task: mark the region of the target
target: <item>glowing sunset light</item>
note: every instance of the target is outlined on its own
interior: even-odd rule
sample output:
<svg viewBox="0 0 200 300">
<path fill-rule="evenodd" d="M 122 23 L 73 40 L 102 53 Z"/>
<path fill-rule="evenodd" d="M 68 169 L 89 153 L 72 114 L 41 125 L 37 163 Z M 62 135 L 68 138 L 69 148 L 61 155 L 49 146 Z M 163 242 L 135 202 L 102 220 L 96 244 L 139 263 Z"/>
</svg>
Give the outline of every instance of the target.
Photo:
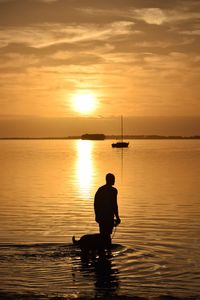
<svg viewBox="0 0 200 300">
<path fill-rule="evenodd" d="M 94 94 L 91 92 L 78 92 L 74 94 L 72 98 L 72 106 L 74 111 L 81 113 L 90 113 L 94 111 L 96 109 L 97 105 L 97 100 L 95 94 Z"/>
</svg>

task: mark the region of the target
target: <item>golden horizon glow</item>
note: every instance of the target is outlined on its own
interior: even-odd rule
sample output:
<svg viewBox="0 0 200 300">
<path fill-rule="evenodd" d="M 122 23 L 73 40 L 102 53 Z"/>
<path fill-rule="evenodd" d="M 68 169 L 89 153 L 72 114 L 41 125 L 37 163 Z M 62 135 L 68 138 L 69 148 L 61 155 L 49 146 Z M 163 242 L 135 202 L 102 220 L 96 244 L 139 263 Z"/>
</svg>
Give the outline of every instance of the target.
<svg viewBox="0 0 200 300">
<path fill-rule="evenodd" d="M 89 91 L 82 91 L 75 93 L 72 97 L 72 106 L 74 111 L 85 114 L 86 113 L 92 113 L 97 107 L 97 101 L 96 96 L 93 92 Z"/>
</svg>

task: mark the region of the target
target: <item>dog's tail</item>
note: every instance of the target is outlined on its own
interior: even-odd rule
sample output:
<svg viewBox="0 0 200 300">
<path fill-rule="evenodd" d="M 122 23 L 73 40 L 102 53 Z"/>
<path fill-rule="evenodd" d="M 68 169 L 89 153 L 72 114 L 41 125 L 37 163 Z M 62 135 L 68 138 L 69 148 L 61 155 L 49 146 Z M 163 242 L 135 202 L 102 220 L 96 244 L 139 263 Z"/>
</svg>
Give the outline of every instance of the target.
<svg viewBox="0 0 200 300">
<path fill-rule="evenodd" d="M 79 245 L 79 241 L 75 239 L 75 236 L 73 236 L 72 239 L 73 244 L 75 245 Z"/>
</svg>

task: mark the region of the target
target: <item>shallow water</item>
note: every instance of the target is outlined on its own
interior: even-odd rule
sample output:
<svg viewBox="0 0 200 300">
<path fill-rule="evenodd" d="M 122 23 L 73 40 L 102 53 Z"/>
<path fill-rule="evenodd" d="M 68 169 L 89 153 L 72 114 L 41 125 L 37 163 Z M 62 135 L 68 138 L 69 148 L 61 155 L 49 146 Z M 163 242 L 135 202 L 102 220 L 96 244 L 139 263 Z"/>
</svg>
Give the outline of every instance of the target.
<svg viewBox="0 0 200 300">
<path fill-rule="evenodd" d="M 135 296 L 156 299 L 160 299 L 165 296 L 189 299 L 189 297 L 200 298 L 200 193 L 199 180 L 200 140 L 143 140 L 131 141 L 129 149 L 113 149 L 110 141 L 52 140 L 11 140 L 9 141 L 0 141 L 0 262 L 0 299 L 12 298 L 49 299 L 55 297 L 61 297 L 65 299 L 102 297 L 115 298 L 124 296 L 131 298 Z M 98 187 L 104 184 L 104 177 L 107 172 L 116 174 L 116 186 L 119 192 L 118 201 L 122 222 L 114 234 L 112 254 L 103 258 L 90 259 L 86 262 L 81 260 L 79 249 L 73 246 L 71 242 L 72 235 L 79 237 L 84 234 L 98 232 L 98 227 L 94 220 L 93 205 L 93 197 Z"/>
</svg>

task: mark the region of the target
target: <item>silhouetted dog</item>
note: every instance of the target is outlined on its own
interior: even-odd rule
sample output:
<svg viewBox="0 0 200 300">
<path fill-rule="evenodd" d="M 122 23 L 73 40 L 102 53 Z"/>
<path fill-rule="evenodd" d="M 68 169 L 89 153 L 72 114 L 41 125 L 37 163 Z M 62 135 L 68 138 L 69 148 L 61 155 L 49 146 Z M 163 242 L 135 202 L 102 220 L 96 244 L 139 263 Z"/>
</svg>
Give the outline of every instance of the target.
<svg viewBox="0 0 200 300">
<path fill-rule="evenodd" d="M 106 249 L 108 245 L 103 237 L 99 234 L 89 234 L 81 237 L 80 240 L 76 240 L 74 235 L 72 239 L 74 245 L 78 245 L 80 248 L 83 254 L 87 254 L 90 252 L 94 253 L 97 251 L 100 253 Z"/>
</svg>

